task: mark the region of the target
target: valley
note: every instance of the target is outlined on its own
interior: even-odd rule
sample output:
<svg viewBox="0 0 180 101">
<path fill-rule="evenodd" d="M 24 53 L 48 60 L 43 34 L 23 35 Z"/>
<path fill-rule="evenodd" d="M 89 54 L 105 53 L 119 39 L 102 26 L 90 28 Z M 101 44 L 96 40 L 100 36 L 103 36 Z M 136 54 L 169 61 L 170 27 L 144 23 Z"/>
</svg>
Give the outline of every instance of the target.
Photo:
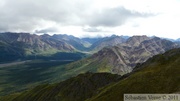
<svg viewBox="0 0 180 101">
<path fill-rule="evenodd" d="M 173 42 L 169 40 L 156 37 L 140 36 L 136 36 L 128 37 L 113 35 L 109 37 L 95 38 L 87 38 L 81 39 L 73 36 L 65 35 L 53 35 L 51 36 L 46 34 L 38 36 L 39 35 L 32 35 L 28 33 L 0 33 L 0 64 L 0 96 L 6 96 L 2 98 L 11 101 L 10 99 L 24 99 L 30 96 L 33 98 L 30 101 L 33 99 L 39 99 L 39 101 L 47 101 L 40 98 L 44 97 L 48 95 L 39 95 L 34 97 L 31 96 L 31 89 L 33 91 L 37 89 L 44 89 L 47 94 L 53 95 L 46 98 L 52 100 L 56 96 L 58 100 L 63 98 L 66 101 L 68 97 L 66 90 L 71 91 L 70 89 L 73 89 L 71 97 L 74 99 L 74 96 L 77 101 L 83 101 L 88 99 L 93 100 L 99 97 L 95 96 L 103 96 L 103 90 L 99 92 L 99 88 L 106 90 L 105 86 L 111 83 L 113 84 L 110 87 L 117 82 L 124 82 L 123 84 L 127 82 L 133 82 L 132 84 L 136 84 L 130 79 L 130 81 L 123 81 L 124 78 L 128 78 L 132 76 L 137 74 L 136 72 L 142 68 L 143 75 L 146 75 L 146 70 L 144 73 L 143 70 L 147 65 L 157 67 L 151 59 L 155 59 L 156 63 L 162 61 L 155 58 L 160 56 L 156 54 L 162 54 L 167 51 L 174 49 L 175 53 L 178 57 L 179 49 L 175 50 L 180 46 L 179 42 Z M 54 87 L 57 88 L 60 81 L 60 85 L 66 88 L 57 90 L 55 95 L 52 94 L 46 90 L 51 88 L 54 93 Z M 78 87 L 75 80 L 77 79 L 81 85 L 87 89 L 85 91 Z M 78 94 L 76 90 L 81 90 L 79 91 L 85 92 L 89 91 L 89 93 L 85 93 Z M 90 79 L 95 76 L 92 80 L 87 81 L 84 79 Z M 88 86 L 89 81 L 94 82 Z M 77 89 L 73 87 L 73 84 L 77 86 Z M 96 82 L 97 79 L 103 82 Z M 131 84 L 126 84 L 129 88 Z M 71 84 L 73 88 L 68 88 Z M 95 75 L 104 75 L 99 77 Z M 91 91 L 92 88 L 96 91 Z M 67 100 L 72 101 L 72 98 Z M 108 79 L 110 77 L 112 81 Z M 24 92 L 28 91 L 30 92 L 25 93 Z M 75 92 L 79 95 L 74 94 Z M 166 52 L 164 56 L 166 56 Z"/>
<path fill-rule="evenodd" d="M 0 95 L 2 95 L 14 92 L 15 91 L 19 91 L 36 86 L 40 84 L 47 83 L 51 83 L 63 80 L 68 77 L 59 76 L 59 73 L 65 73 L 65 69 L 56 67 L 62 65 L 69 63 L 73 61 L 55 61 L 37 60 L 30 60 L 32 61 L 21 62 L 9 64 L 5 66 L 0 68 Z"/>
</svg>

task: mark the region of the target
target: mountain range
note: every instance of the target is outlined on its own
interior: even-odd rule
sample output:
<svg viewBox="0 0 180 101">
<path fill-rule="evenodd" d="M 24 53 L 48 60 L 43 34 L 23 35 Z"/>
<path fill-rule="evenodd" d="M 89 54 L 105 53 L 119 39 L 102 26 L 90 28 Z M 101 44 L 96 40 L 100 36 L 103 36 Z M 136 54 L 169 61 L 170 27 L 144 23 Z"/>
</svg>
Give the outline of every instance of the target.
<svg viewBox="0 0 180 101">
<path fill-rule="evenodd" d="M 156 37 L 152 38 L 145 36 L 134 36 L 132 37 L 128 38 L 126 42 L 118 44 L 114 46 L 105 47 L 96 53 L 89 57 L 82 60 L 71 63 L 65 66 L 68 68 L 76 69 L 77 68 L 81 68 L 81 69 L 85 68 L 89 68 L 89 71 L 94 72 L 108 72 L 123 75 L 132 71 L 136 64 L 145 62 L 147 59 L 157 54 L 163 53 L 168 50 L 179 47 L 179 45 L 170 41 Z"/>
<path fill-rule="evenodd" d="M 162 93 L 168 94 L 179 93 L 180 91 L 180 77 L 179 73 L 180 69 L 179 67 L 180 63 L 180 49 L 173 49 L 171 50 L 166 52 L 162 54 L 156 55 L 149 59 L 145 62 L 136 66 L 132 72 L 127 74 L 123 76 L 119 76 L 114 74 L 104 73 L 91 73 L 87 72 L 87 73 L 76 76 L 62 82 L 54 84 L 49 84 L 41 85 L 27 91 L 16 93 L 2 97 L 1 96 L 0 100 L 5 101 L 35 101 L 33 100 L 40 101 L 111 101 L 109 100 L 116 101 L 123 101 L 123 94 L 136 94 L 134 93 L 143 94 L 152 94 L 157 93 L 164 94 Z"/>
<path fill-rule="evenodd" d="M 23 91 L 41 84 L 48 83 L 56 83 L 60 81 L 63 81 L 69 78 L 77 76 L 79 74 L 89 72 L 95 73 L 99 73 L 106 72 L 114 74 L 119 74 L 118 78 L 124 75 L 131 73 L 136 67 L 140 65 L 153 56 L 158 54 L 162 54 L 167 51 L 176 48 L 180 47 L 180 44 L 177 42 L 173 42 L 169 40 L 156 37 L 138 36 L 134 36 L 130 37 L 113 35 L 109 37 L 95 38 L 79 38 L 69 35 L 62 34 L 48 35 L 49 34 L 40 35 L 25 33 L 15 33 L 7 32 L 5 33 L 0 33 L 0 71 L 0 95 L 6 95 L 15 92 Z M 84 75 L 94 75 L 88 73 Z M 105 85 L 110 83 L 104 83 Z"/>
<path fill-rule="evenodd" d="M 64 41 L 65 40 L 65 36 L 60 39 L 55 38 L 56 35 L 52 36 L 46 34 L 39 36 L 34 34 L 24 33 L 0 33 L 0 43 L 1 53 L 5 53 L 0 55 L 5 59 L 3 60 L 11 60 L 20 59 L 24 58 L 28 56 L 43 55 L 56 54 L 54 53 L 61 52 L 72 52 L 76 50 L 72 45 L 68 44 L 68 42 Z M 76 40 L 75 37 L 74 40 Z M 77 42 L 79 42 L 78 40 Z"/>
<path fill-rule="evenodd" d="M 70 35 L 62 34 L 56 34 L 51 36 L 47 34 L 41 35 L 32 34 L 28 33 L 17 33 L 8 32 L 4 33 L 0 33 L 0 50 L 2 54 L 1 55 L 2 58 L 0 62 L 17 60 L 18 59 L 30 59 L 27 57 L 44 56 L 55 54 L 59 52 L 76 53 L 76 52 L 87 53 L 94 53 L 98 51 L 104 47 L 109 46 L 115 45 L 124 41 L 124 39 L 118 36 L 114 36 L 102 38 L 98 38 L 97 41 L 96 38 L 92 38 L 91 40 L 95 40 L 95 41 L 91 41 L 89 42 L 87 38 L 81 39 Z"/>
<path fill-rule="evenodd" d="M 3 59 L 0 60 L 0 62 L 11 61 L 19 59 L 21 60 L 26 59 L 31 59 L 34 57 L 42 56 L 46 56 L 54 54 L 61 52 L 74 53 L 78 52 L 92 54 L 97 52 L 105 47 L 111 46 L 115 46 L 119 44 L 126 43 L 131 44 L 129 45 L 135 44 L 139 41 L 133 39 L 133 38 L 126 36 L 121 36 L 113 35 L 109 37 L 93 38 L 78 38 L 71 35 L 61 34 L 55 34 L 51 36 L 47 34 L 41 35 L 32 34 L 28 33 L 20 33 L 6 32 L 4 33 L 0 33 L 0 50 L 2 54 L 0 55 Z M 129 41 L 129 43 L 127 42 L 125 41 Z"/>
</svg>

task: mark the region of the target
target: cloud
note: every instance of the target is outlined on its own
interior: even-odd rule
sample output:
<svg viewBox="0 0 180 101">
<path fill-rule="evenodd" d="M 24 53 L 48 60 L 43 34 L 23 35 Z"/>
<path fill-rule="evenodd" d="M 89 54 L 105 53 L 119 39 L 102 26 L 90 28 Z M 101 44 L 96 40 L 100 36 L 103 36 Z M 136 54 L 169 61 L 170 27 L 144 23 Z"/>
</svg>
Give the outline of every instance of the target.
<svg viewBox="0 0 180 101">
<path fill-rule="evenodd" d="M 52 27 L 48 28 L 39 30 L 36 30 L 35 33 L 55 33 L 59 31 L 60 30 L 54 27 Z"/>
<path fill-rule="evenodd" d="M 141 13 L 136 11 L 132 11 L 125 8 L 121 6 L 120 7 L 112 8 L 105 9 L 99 12 L 95 12 L 90 16 L 91 17 L 86 20 L 89 22 L 87 22 L 89 25 L 94 27 L 95 26 L 104 26 L 109 27 L 120 26 L 124 24 L 124 22 L 125 24 L 127 20 L 131 18 L 135 18 L 139 17 L 144 18 L 152 16 L 154 16 L 154 14 L 145 13 Z"/>
<path fill-rule="evenodd" d="M 91 33 L 92 36 L 97 35 L 102 35 L 104 36 L 110 33 L 124 34 L 128 35 L 149 33 L 152 35 L 157 35 L 165 37 L 165 36 L 170 37 L 176 38 L 179 33 L 180 20 L 179 19 L 180 15 L 179 11 L 180 7 L 180 2 L 177 0 L 145 0 L 147 1 L 141 0 L 134 1 L 132 0 L 72 0 L 13 0 L 0 0 L 0 32 L 7 31 L 29 32 L 32 33 L 37 32 L 52 33 L 59 30 L 55 29 L 60 29 L 60 33 L 65 33 L 77 36 L 81 36 Z M 88 26 L 88 28 L 85 27 Z M 174 35 L 171 34 L 174 33 Z"/>
<path fill-rule="evenodd" d="M 103 32 L 103 30 L 99 28 L 91 27 L 87 28 L 83 28 L 83 31 L 88 32 Z"/>
<path fill-rule="evenodd" d="M 10 0 L 4 0 L 0 1 L 3 2 L 3 5 L 0 5 L 1 10 L 0 11 L 0 27 L 1 31 L 4 30 L 6 31 L 11 30 L 33 31 L 34 30 L 37 28 L 42 28 L 45 26 L 46 28 L 49 23 L 43 23 L 46 22 L 52 22 L 57 23 L 63 26 L 66 25 L 72 25 L 80 23 L 79 21 L 81 13 L 85 7 L 85 6 L 88 7 L 88 2 L 80 2 L 83 0 L 74 0 L 74 2 L 72 2 L 69 0 L 38 0 L 34 1 L 30 0 L 16 0 L 18 1 Z"/>
<path fill-rule="evenodd" d="M 95 28 L 94 29 L 86 29 L 83 31 L 92 31 L 96 32 L 101 30 L 95 29 L 96 28 L 94 27 L 102 26 L 110 27 L 123 25 L 127 20 L 131 18 L 152 16 L 152 14 L 145 14 L 129 10 L 121 6 L 120 7 L 110 8 L 94 9 L 92 0 L 74 0 L 74 3 L 70 0 L 35 0 L 37 1 L 29 0 L 2 0 L 2 5 L 0 5 L 1 10 L 0 11 L 0 31 L 30 31 L 32 32 L 38 29 L 44 29 L 52 26 L 49 26 L 49 22 L 59 24 L 57 25 L 64 26 L 82 26 L 82 27 L 87 25 L 93 27 Z M 99 1 L 94 1 L 97 2 Z"/>
</svg>

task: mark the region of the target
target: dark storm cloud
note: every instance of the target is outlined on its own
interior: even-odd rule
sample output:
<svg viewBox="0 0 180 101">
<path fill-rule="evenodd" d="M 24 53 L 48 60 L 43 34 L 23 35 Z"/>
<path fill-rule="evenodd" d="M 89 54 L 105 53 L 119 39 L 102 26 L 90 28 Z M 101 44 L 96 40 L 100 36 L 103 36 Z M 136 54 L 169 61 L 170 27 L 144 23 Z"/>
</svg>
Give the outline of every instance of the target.
<svg viewBox="0 0 180 101">
<path fill-rule="evenodd" d="M 129 18 L 144 17 L 152 16 L 152 14 L 144 14 L 137 12 L 131 11 L 122 7 L 113 8 L 109 8 L 101 10 L 97 10 L 91 9 L 91 4 L 92 4 L 91 0 L 74 0 L 74 2 L 73 2 L 69 0 L 2 0 L 3 4 L 1 5 L 0 6 L 0 23 L 0 31 L 12 31 L 16 30 L 29 31 L 37 30 L 39 27 L 43 27 L 45 23 L 50 22 L 54 22 L 58 24 L 58 25 L 65 26 L 71 25 L 72 26 L 83 26 L 87 25 L 92 27 L 105 26 L 110 27 L 123 25 Z M 87 29 L 84 31 L 100 31 L 97 29 Z"/>
</svg>

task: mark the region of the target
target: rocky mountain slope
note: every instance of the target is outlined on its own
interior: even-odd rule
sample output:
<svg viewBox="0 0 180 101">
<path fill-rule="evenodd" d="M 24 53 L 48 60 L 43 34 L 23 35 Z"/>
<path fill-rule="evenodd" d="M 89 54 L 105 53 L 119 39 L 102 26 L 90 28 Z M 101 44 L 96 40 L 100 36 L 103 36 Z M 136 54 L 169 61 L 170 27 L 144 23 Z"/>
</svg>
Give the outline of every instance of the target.
<svg viewBox="0 0 180 101">
<path fill-rule="evenodd" d="M 123 94 L 136 94 L 134 93 L 143 94 L 157 94 L 155 93 L 163 94 L 163 93 L 167 94 L 176 93 L 180 92 L 180 67 L 179 69 L 180 61 L 180 49 L 174 49 L 162 54 L 160 54 L 153 57 L 144 63 L 136 67 L 136 69 L 130 74 L 128 74 L 129 76 L 122 80 L 116 83 L 100 89 L 98 94 L 90 99 L 86 100 L 89 101 L 110 101 L 108 100 L 117 101 L 123 101 Z"/>
<path fill-rule="evenodd" d="M 149 58 L 155 55 L 160 53 L 164 53 L 166 51 L 180 46 L 168 40 L 157 38 L 158 37 L 150 38 L 146 36 L 133 36 L 127 40 L 127 42 L 111 47 L 107 47 L 94 54 L 90 57 L 86 59 L 72 63 L 67 65 L 67 68 L 73 68 L 71 69 L 78 68 L 89 68 L 89 71 L 96 72 L 105 72 L 116 73 L 122 75 L 131 72 L 134 67 L 135 67 L 137 63 L 141 63 L 146 61 Z"/>
<path fill-rule="evenodd" d="M 38 35 L 26 33 L 12 33 L 8 32 L 6 33 L 0 33 L 0 44 L 1 54 L 2 52 L 1 57 L 4 57 L 6 61 L 7 60 L 21 59 L 27 56 L 33 56 L 43 54 L 53 54 L 58 52 L 62 52 L 66 51 L 67 52 L 71 52 L 75 51 L 75 48 L 71 45 L 63 41 L 57 40 L 50 37 L 52 36 L 46 35 L 38 36 Z M 6 56 L 3 55 L 5 54 Z M 1 59 L 3 62 L 2 58 Z M 16 58 L 13 58 L 14 57 Z"/>
<path fill-rule="evenodd" d="M 70 45 L 62 41 L 58 40 L 55 39 L 48 35 L 44 35 L 40 36 L 34 34 L 24 33 L 0 33 L 0 39 L 1 41 L 13 46 L 24 48 L 24 50 L 29 50 L 29 52 L 34 53 L 32 52 L 48 51 L 50 49 L 54 49 L 52 48 L 59 50 L 64 51 L 62 50 L 67 51 L 73 51 L 74 49 L 75 48 Z"/>
<path fill-rule="evenodd" d="M 136 93 L 141 94 L 147 94 L 147 93 L 151 94 L 160 93 L 160 94 L 164 93 L 166 94 L 171 93 L 175 93 L 180 92 L 180 67 L 179 69 L 180 61 L 180 49 L 175 49 L 168 51 L 163 54 L 156 55 L 149 59 L 145 62 L 136 66 L 136 68 L 132 72 L 121 77 L 121 76 L 110 74 L 103 73 L 97 74 L 88 73 L 84 74 L 81 74 L 76 77 L 69 79 L 57 84 L 53 84 L 49 85 L 50 84 L 42 85 L 38 86 L 31 90 L 25 92 L 12 94 L 7 96 L 1 97 L 0 100 L 7 101 L 24 101 L 22 100 L 31 101 L 35 101 L 33 100 L 40 101 L 95 101 L 123 101 L 123 94 L 132 94 Z"/>
</svg>

